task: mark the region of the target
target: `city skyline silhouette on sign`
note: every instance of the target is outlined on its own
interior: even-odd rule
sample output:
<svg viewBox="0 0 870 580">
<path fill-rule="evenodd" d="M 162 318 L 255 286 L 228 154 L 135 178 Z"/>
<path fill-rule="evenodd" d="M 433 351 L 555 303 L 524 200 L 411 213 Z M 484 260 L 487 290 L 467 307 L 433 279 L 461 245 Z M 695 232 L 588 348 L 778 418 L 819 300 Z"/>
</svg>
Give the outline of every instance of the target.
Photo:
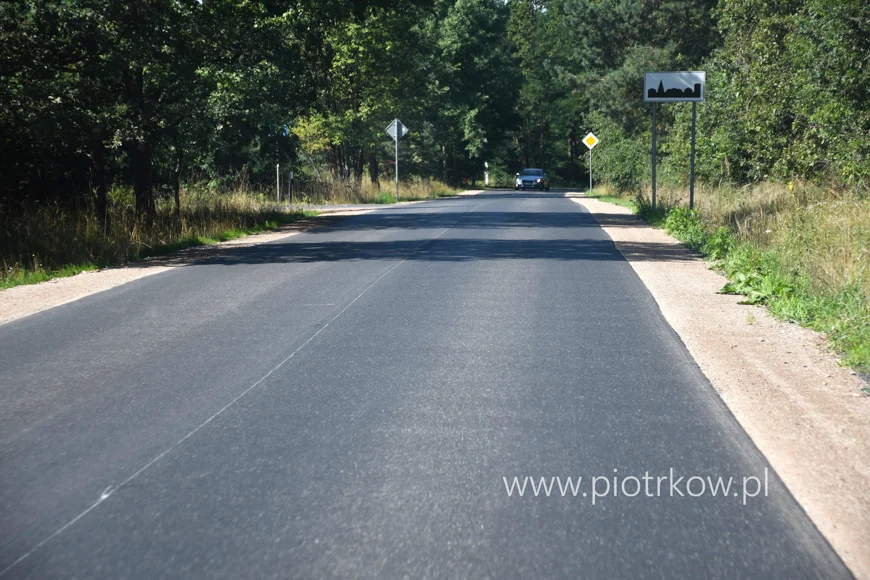
<svg viewBox="0 0 870 580">
<path fill-rule="evenodd" d="M 702 95 L 701 83 L 694 83 L 694 87 L 682 89 L 682 88 L 675 87 L 664 89 L 663 82 L 660 80 L 658 89 L 652 88 L 648 89 L 648 98 L 681 98 L 700 99 Z"/>
</svg>

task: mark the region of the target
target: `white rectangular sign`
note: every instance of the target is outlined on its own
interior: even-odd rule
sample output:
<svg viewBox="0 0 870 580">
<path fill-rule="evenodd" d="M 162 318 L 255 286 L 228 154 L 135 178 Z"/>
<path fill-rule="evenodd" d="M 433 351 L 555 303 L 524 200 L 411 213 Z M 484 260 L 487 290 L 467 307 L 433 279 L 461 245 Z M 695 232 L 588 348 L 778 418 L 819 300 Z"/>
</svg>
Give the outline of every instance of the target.
<svg viewBox="0 0 870 580">
<path fill-rule="evenodd" d="M 704 102 L 706 71 L 685 71 L 683 72 L 645 72 L 644 93 L 644 102 L 650 102 Z"/>
</svg>

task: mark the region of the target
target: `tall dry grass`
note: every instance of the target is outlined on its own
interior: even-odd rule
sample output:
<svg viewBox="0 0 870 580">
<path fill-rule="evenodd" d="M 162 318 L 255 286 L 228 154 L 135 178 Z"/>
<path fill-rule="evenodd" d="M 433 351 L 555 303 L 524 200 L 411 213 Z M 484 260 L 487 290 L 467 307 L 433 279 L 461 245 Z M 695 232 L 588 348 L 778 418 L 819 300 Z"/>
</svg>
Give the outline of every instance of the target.
<svg viewBox="0 0 870 580">
<path fill-rule="evenodd" d="M 294 203 L 319 204 L 361 204 L 376 203 L 383 204 L 395 202 L 396 191 L 394 181 L 382 181 L 378 184 L 373 184 L 369 179 L 345 181 L 327 179 L 311 180 L 303 184 L 299 191 L 294 191 L 293 198 Z M 417 179 L 399 181 L 399 201 L 409 201 L 431 199 L 454 195 L 460 191 L 436 180 Z"/>
<path fill-rule="evenodd" d="M 846 287 L 858 286 L 870 301 L 870 202 L 853 194 L 808 183 L 785 184 L 764 182 L 747 186 L 697 187 L 695 193 L 696 207 L 704 221 L 714 227 L 727 226 L 739 242 L 745 242 L 776 255 L 783 268 L 793 276 L 800 277 L 813 292 L 824 294 L 835 293 Z M 688 190 L 666 188 L 658 192 L 664 206 L 687 205 Z"/>
<path fill-rule="evenodd" d="M 317 180 L 305 184 L 294 192 L 293 200 L 276 201 L 273 192 L 258 191 L 245 182 L 239 182 L 230 190 L 213 189 L 200 182 L 182 189 L 180 213 L 176 214 L 173 199 L 158 198 L 156 216 L 150 228 L 136 215 L 134 194 L 129 187 L 115 186 L 109 191 L 106 215 L 97 216 L 93 206 L 68 207 L 57 203 L 33 204 L 21 207 L 0 208 L 0 289 L 27 283 L 39 282 L 53 277 L 74 274 L 79 271 L 123 263 L 196 245 L 218 241 L 277 226 L 299 218 L 304 214 L 298 204 L 334 204 L 395 203 L 395 191 L 390 183 L 372 184 L 367 180 L 352 182 Z M 453 195 L 457 191 L 437 181 L 417 180 L 400 182 L 400 200 L 421 200 Z"/>
<path fill-rule="evenodd" d="M 683 221 L 695 219 L 698 227 L 691 230 L 692 245 L 716 258 L 739 292 L 747 293 L 748 300 L 765 302 L 774 314 L 826 333 L 847 364 L 870 373 L 870 201 L 860 194 L 804 183 L 761 183 L 741 187 L 733 186 L 713 187 L 701 185 L 695 191 L 696 214 L 672 213 L 671 208 L 688 205 L 688 190 L 663 188 L 658 191 L 659 210 L 650 210 L 648 190 L 632 205 L 652 223 L 670 228 L 671 216 L 679 215 Z M 672 233 L 684 239 L 688 231 Z M 606 193 L 619 198 L 618 193 L 610 189 Z M 617 200 L 627 204 L 626 195 Z"/>
<path fill-rule="evenodd" d="M 273 228 L 301 217 L 303 213 L 288 206 L 277 205 L 270 197 L 252 192 L 244 188 L 222 193 L 203 188 L 189 188 L 181 196 L 181 210 L 177 216 L 172 199 L 158 199 L 156 216 L 150 229 L 136 214 L 134 197 L 130 188 L 114 187 L 109 194 L 108 210 L 105 215 L 97 216 L 93 207 L 83 206 L 71 208 L 56 203 L 34 204 L 24 207 L 9 208 L 0 218 L 0 288 L 47 279 L 56 275 L 72 274 L 82 270 L 118 264 L 187 247 L 234 237 L 255 231 Z"/>
</svg>

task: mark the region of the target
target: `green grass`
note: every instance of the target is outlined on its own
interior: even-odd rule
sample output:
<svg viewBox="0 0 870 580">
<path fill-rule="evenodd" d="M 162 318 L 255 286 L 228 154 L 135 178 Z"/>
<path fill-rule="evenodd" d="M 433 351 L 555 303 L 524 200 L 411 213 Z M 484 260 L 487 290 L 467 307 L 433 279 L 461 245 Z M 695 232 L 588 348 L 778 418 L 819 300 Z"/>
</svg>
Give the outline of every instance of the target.
<svg viewBox="0 0 870 580">
<path fill-rule="evenodd" d="M 41 283 L 56 278 L 61 278 L 73 276 L 83 272 L 97 270 L 98 266 L 95 264 L 88 264 L 72 265 L 54 271 L 36 270 L 15 270 L 10 272 L 5 276 L 0 279 L 0 290 L 3 290 L 14 287 L 24 285 Z"/>
<path fill-rule="evenodd" d="M 634 213 L 655 227 L 663 227 L 668 214 L 672 206 L 660 202 L 654 210 L 650 202 L 641 196 L 630 198 L 607 194 L 596 194 L 586 194 L 585 197 L 594 199 L 628 208 Z"/>
<path fill-rule="evenodd" d="M 338 205 L 345 204 L 381 204 L 385 205 L 396 203 L 396 192 L 394 182 L 385 182 L 381 184 L 371 183 L 368 179 L 357 182 L 327 181 L 310 182 L 304 190 L 298 191 L 294 196 L 294 201 L 309 204 Z M 399 201 L 416 201 L 455 196 L 461 191 L 436 180 L 425 181 L 418 179 L 400 181 L 399 188 Z"/>
<path fill-rule="evenodd" d="M 371 203 L 378 204 L 392 204 L 396 203 L 396 198 L 394 193 L 383 191 L 381 191 L 378 197 L 372 200 Z"/>
<path fill-rule="evenodd" d="M 20 261 L 6 268 L 0 277 L 0 290 L 28 284 L 35 284 L 53 279 L 72 276 L 82 272 L 125 263 L 139 261 L 152 257 L 170 254 L 193 247 L 216 244 L 253 234 L 277 230 L 282 226 L 306 217 L 316 216 L 320 212 L 307 210 L 303 212 L 284 212 L 268 210 L 258 214 L 247 209 L 233 220 L 251 224 L 246 226 L 237 226 L 215 231 L 206 220 L 201 220 L 197 228 L 210 232 L 206 234 L 192 233 L 174 237 L 169 241 L 149 244 L 145 239 L 125 240 L 131 246 L 127 254 L 103 254 L 98 260 L 84 259 L 75 264 L 75 256 L 99 256 L 100 246 L 112 242 L 95 235 L 89 230 L 90 245 L 84 244 L 78 254 L 66 255 L 65 259 L 73 262 L 52 268 L 43 266 L 45 262 L 50 262 L 52 257 L 47 253 L 52 246 L 46 242 L 53 236 L 48 235 L 30 234 L 35 240 L 27 239 L 32 249 L 27 267 L 22 267 Z M 220 219 L 227 220 L 227 214 L 232 212 L 224 208 Z M 63 239 L 51 240 L 60 246 L 66 245 Z M 79 221 L 87 222 L 89 218 L 80 216 Z"/>
<path fill-rule="evenodd" d="M 598 200 L 628 208 L 636 214 L 638 209 L 635 200 L 611 195 L 601 194 L 586 194 L 585 197 Z"/>
<path fill-rule="evenodd" d="M 596 195 L 591 197 L 627 207 L 651 225 L 662 228 L 688 247 L 714 262 L 715 267 L 726 275 L 729 281 L 720 292 L 745 296 L 743 303 L 765 305 L 777 317 L 825 333 L 845 364 L 861 372 L 870 372 L 870 305 L 862 269 L 856 278 L 849 282 L 821 287 L 813 278 L 813 271 L 805 265 L 796 264 L 791 253 L 796 242 L 786 236 L 783 242 L 772 242 L 764 246 L 748 239 L 740 239 L 730 227 L 712 224 L 698 211 L 665 203 L 653 210 L 648 200 L 639 196 L 633 200 L 610 195 Z M 804 242 L 811 246 L 820 243 L 824 232 L 816 231 L 816 237 Z M 809 237 L 808 232 L 789 232 L 791 236 Z"/>
</svg>

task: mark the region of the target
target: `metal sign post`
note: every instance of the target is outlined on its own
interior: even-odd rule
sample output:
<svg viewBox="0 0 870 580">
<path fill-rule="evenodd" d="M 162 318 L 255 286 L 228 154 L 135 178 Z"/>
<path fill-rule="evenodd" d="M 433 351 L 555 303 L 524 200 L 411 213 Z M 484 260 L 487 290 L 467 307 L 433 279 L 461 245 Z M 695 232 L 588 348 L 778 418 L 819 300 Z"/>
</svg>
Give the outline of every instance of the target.
<svg viewBox="0 0 870 580">
<path fill-rule="evenodd" d="M 692 102 L 692 116 L 691 139 L 690 168 L 690 193 L 689 208 L 693 210 L 694 200 L 694 177 L 695 151 L 696 107 L 696 102 Z"/>
<path fill-rule="evenodd" d="M 276 164 L 276 199 L 279 204 L 280 202 L 280 163 Z"/>
<path fill-rule="evenodd" d="M 690 193 L 689 206 L 691 210 L 694 205 L 694 171 L 695 149 L 696 103 L 704 101 L 706 77 L 706 71 L 684 71 L 682 72 L 645 72 L 644 91 L 644 101 L 652 103 L 652 118 L 653 122 L 652 135 L 652 202 L 655 209 L 656 191 L 656 141 L 657 129 L 655 119 L 655 103 L 678 102 L 692 102 L 692 119 L 690 165 Z"/>
<path fill-rule="evenodd" d="M 589 150 L 589 189 L 588 193 L 591 194 L 592 192 L 593 179 L 592 176 L 592 150 L 600 141 L 594 134 L 590 132 L 584 137 L 583 142 Z"/>
<path fill-rule="evenodd" d="M 387 134 L 393 138 L 395 142 L 395 174 L 396 196 L 396 201 L 399 202 L 399 182 L 398 159 L 398 144 L 399 140 L 408 133 L 409 129 L 405 126 L 396 117 L 386 129 Z"/>
<path fill-rule="evenodd" d="M 657 104 L 653 103 L 653 209 L 657 208 L 656 207 L 656 134 L 657 130 L 656 123 L 656 105 Z"/>
</svg>

